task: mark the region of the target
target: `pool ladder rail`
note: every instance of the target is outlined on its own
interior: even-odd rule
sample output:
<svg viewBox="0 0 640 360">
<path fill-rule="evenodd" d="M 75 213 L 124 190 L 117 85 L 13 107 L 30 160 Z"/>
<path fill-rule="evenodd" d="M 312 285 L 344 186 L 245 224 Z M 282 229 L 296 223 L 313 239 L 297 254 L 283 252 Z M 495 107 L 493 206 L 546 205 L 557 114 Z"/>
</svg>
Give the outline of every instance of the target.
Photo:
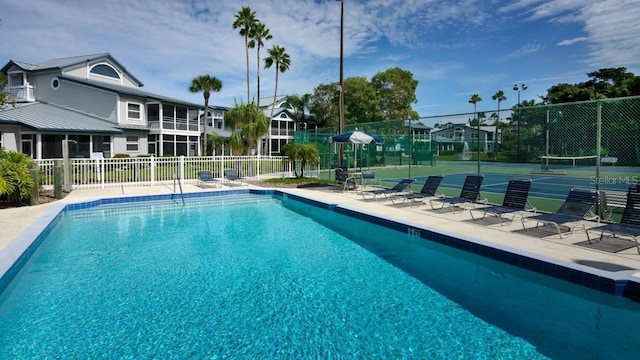
<svg viewBox="0 0 640 360">
<path fill-rule="evenodd" d="M 173 189 L 173 193 L 171 198 L 173 199 L 173 197 L 176 193 L 176 182 L 177 182 L 180 192 L 180 194 L 182 201 L 183 206 L 185 203 L 183 191 L 179 175 L 175 174 L 174 173 Z"/>
</svg>

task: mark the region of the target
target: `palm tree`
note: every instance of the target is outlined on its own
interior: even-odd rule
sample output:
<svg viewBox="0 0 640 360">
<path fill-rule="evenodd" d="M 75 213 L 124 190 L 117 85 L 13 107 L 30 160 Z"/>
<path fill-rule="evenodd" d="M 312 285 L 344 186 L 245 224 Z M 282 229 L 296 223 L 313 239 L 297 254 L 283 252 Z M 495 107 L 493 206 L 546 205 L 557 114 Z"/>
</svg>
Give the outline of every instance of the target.
<svg viewBox="0 0 640 360">
<path fill-rule="evenodd" d="M 233 151 L 241 151 L 250 150 L 253 145 L 256 145 L 256 140 L 265 134 L 268 128 L 268 123 L 266 117 L 262 111 L 253 103 L 245 104 L 241 103 L 236 105 L 225 113 L 225 122 L 233 129 L 230 142 Z"/>
<path fill-rule="evenodd" d="M 256 70 L 257 76 L 257 103 L 258 109 L 260 105 L 260 50 L 264 45 L 264 41 L 272 39 L 272 35 L 270 34 L 270 30 L 266 27 L 264 23 L 258 22 L 255 26 L 250 29 L 250 35 L 249 35 L 251 39 L 248 45 L 251 49 L 252 48 L 256 47 L 257 57 L 257 66 Z"/>
<path fill-rule="evenodd" d="M 207 148 L 208 128 L 207 130 L 209 111 L 209 107 L 208 109 L 210 94 L 212 92 L 219 92 L 222 88 L 222 83 L 219 79 L 214 76 L 206 75 L 201 75 L 192 79 L 189 91 L 194 93 L 202 91 L 204 99 L 204 125 L 203 130 L 204 134 L 202 147 L 204 155 L 208 155 Z"/>
<path fill-rule="evenodd" d="M 269 122 L 269 130 L 268 134 L 270 134 L 271 122 L 273 115 L 276 102 L 278 85 L 279 73 L 287 71 L 289 69 L 291 62 L 289 55 L 286 52 L 285 48 L 278 45 L 274 45 L 271 49 L 268 50 L 269 56 L 264 59 L 265 63 L 266 70 L 275 64 L 276 73 L 275 82 L 275 87 L 273 103 L 270 116 L 268 120 Z M 268 145 L 269 155 L 271 152 L 271 145 L 269 140 Z"/>
<path fill-rule="evenodd" d="M 477 139 L 478 143 L 477 146 L 478 146 L 477 150 L 478 160 L 477 158 L 478 164 L 478 175 L 480 172 L 480 123 L 479 119 L 476 118 L 476 106 L 478 102 L 482 101 L 482 98 L 477 94 L 473 94 L 468 102 L 473 104 L 474 106 L 474 118 L 476 119 L 477 123 Z"/>
<path fill-rule="evenodd" d="M 308 109 L 311 102 L 311 94 L 306 93 L 301 96 L 297 95 L 291 95 L 287 97 L 287 101 L 293 108 L 294 115 L 295 117 L 295 121 L 299 124 L 303 122 L 306 122 L 307 118 L 306 113 Z"/>
<path fill-rule="evenodd" d="M 299 178 L 304 177 L 304 169 L 306 165 L 317 166 L 320 164 L 320 154 L 318 148 L 313 144 L 302 144 L 288 143 L 283 146 L 282 151 L 292 164 L 294 170 L 295 176 Z M 300 175 L 298 175 L 298 169 L 296 165 L 297 160 L 300 162 Z"/>
<path fill-rule="evenodd" d="M 496 127 L 494 141 L 494 152 L 495 156 L 497 156 L 498 148 L 498 125 L 500 117 L 500 105 L 501 101 L 503 101 L 507 100 L 505 93 L 501 90 L 499 90 L 493 95 L 492 96 L 492 100 L 497 100 L 498 103 L 497 108 L 497 118 L 495 124 Z"/>
<path fill-rule="evenodd" d="M 244 37 L 245 41 L 246 62 L 247 72 L 246 70 L 247 86 L 247 102 L 251 101 L 250 100 L 250 89 L 249 66 L 249 55 L 248 51 L 249 47 L 249 38 L 251 29 L 257 24 L 257 20 L 255 16 L 255 11 L 252 11 L 250 7 L 242 7 L 239 11 L 235 16 L 235 20 L 233 24 L 233 29 L 241 28 L 239 34 Z"/>
</svg>

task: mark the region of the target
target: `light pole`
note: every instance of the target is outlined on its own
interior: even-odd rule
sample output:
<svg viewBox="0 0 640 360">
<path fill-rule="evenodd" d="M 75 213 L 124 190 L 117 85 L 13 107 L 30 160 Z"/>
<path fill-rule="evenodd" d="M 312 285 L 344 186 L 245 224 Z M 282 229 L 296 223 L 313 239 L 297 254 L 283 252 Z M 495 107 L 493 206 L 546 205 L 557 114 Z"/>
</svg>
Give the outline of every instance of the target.
<svg viewBox="0 0 640 360">
<path fill-rule="evenodd" d="M 521 92 L 526 90 L 527 89 L 527 85 L 523 83 L 519 86 L 517 85 L 519 84 L 514 84 L 513 89 L 513 90 L 517 92 L 518 95 L 517 100 L 518 114 L 518 118 L 516 124 L 516 141 L 517 145 L 516 152 L 516 156 L 517 162 L 521 162 L 520 153 L 520 127 L 521 113 L 520 94 Z"/>
<path fill-rule="evenodd" d="M 344 21 L 344 4 L 343 0 L 335 0 L 341 2 L 340 29 L 340 70 L 339 81 L 340 85 L 339 94 L 339 132 L 340 134 L 344 133 L 344 82 L 343 75 L 344 77 L 343 64 L 344 57 L 343 53 L 344 41 L 343 37 Z M 340 167 L 343 167 L 343 160 L 344 154 L 343 145 L 341 142 L 339 145 L 339 163 Z"/>
</svg>

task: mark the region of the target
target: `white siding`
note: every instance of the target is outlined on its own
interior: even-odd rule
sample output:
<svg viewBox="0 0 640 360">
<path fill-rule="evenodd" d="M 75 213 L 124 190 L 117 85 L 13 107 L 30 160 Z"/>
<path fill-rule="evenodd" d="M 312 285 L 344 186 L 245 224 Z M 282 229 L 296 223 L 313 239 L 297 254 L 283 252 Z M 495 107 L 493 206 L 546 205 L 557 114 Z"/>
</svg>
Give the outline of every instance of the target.
<svg viewBox="0 0 640 360">
<path fill-rule="evenodd" d="M 19 152 L 21 151 L 19 146 L 20 132 L 19 127 L 11 125 L 0 125 L 0 133 L 2 137 L 2 147 L 8 150 Z"/>
</svg>

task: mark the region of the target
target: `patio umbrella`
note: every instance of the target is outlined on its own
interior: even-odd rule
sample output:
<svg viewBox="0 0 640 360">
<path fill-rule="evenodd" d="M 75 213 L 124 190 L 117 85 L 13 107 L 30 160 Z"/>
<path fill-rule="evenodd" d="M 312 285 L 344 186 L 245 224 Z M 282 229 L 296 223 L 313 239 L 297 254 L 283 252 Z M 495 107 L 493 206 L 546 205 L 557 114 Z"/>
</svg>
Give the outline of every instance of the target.
<svg viewBox="0 0 640 360">
<path fill-rule="evenodd" d="M 345 133 L 333 136 L 329 138 L 329 143 L 340 143 L 363 144 L 367 144 L 374 143 L 383 144 L 385 139 L 380 136 L 376 135 L 371 135 L 361 131 L 350 131 Z"/>
<path fill-rule="evenodd" d="M 350 131 L 345 133 L 329 137 L 329 143 L 339 143 L 362 144 L 372 144 L 370 143 L 384 144 L 384 138 L 380 136 L 376 135 L 371 135 L 361 131 Z M 357 157 L 357 151 L 354 147 L 354 161 Z"/>
</svg>

